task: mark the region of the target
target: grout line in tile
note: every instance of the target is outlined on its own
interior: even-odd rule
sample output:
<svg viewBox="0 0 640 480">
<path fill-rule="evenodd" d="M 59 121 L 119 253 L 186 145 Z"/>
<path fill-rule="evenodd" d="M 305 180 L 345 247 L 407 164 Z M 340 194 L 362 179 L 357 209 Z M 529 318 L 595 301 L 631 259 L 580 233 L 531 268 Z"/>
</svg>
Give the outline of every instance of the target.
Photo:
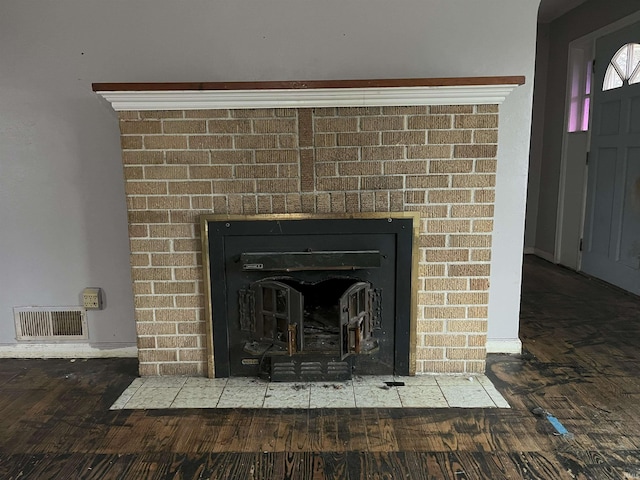
<svg viewBox="0 0 640 480">
<path fill-rule="evenodd" d="M 494 385 L 490 381 L 489 385 L 482 384 L 485 391 L 489 396 L 497 408 L 511 408 L 511 406 L 501 393 L 496 389 Z"/>
<path fill-rule="evenodd" d="M 442 389 L 442 386 L 438 383 L 436 381 L 436 384 L 438 388 L 448 407 L 449 408 L 453 408 L 449 402 L 449 401 L 447 398 L 447 397 Z"/>
</svg>

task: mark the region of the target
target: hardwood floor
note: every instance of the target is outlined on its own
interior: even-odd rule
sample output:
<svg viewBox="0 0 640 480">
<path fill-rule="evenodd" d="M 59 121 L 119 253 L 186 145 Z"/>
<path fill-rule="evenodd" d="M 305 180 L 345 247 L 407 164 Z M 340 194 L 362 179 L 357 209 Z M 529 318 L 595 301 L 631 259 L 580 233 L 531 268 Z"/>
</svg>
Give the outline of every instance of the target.
<svg viewBox="0 0 640 480">
<path fill-rule="evenodd" d="M 522 479 L 640 479 L 640 299 L 535 258 L 526 258 L 521 318 L 521 336 L 526 350 L 522 356 L 490 355 L 487 372 L 513 409 L 459 409 L 175 410 L 108 410 L 110 406 L 136 375 L 135 359 L 67 360 L 0 360 L 0 479 L 343 479 Z M 537 406 L 555 415 L 573 437 L 558 436 L 549 421 L 530 412 Z"/>
</svg>

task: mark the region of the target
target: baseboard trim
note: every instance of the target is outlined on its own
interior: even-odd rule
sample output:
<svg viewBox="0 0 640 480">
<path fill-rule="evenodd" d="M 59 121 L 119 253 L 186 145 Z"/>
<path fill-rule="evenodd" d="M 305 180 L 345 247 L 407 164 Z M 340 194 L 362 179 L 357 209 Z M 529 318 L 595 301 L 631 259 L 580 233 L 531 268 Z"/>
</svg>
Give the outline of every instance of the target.
<svg viewBox="0 0 640 480">
<path fill-rule="evenodd" d="M 535 248 L 534 249 L 533 254 L 547 261 L 552 263 L 556 263 L 555 259 L 554 254 Z"/>
<path fill-rule="evenodd" d="M 524 254 L 526 255 L 531 254 L 535 254 L 535 248 L 533 247 L 525 247 L 523 251 Z"/>
<path fill-rule="evenodd" d="M 522 351 L 522 342 L 517 338 L 513 339 L 492 339 L 487 340 L 486 347 L 487 354 L 488 353 L 520 354 Z"/>
<path fill-rule="evenodd" d="M 123 344 L 110 344 L 97 346 L 93 346 L 88 344 L 15 344 L 11 345 L 0 345 L 0 358 L 40 358 L 38 359 L 50 358 L 137 358 L 138 354 L 137 347 L 129 345 L 123 346 Z"/>
</svg>

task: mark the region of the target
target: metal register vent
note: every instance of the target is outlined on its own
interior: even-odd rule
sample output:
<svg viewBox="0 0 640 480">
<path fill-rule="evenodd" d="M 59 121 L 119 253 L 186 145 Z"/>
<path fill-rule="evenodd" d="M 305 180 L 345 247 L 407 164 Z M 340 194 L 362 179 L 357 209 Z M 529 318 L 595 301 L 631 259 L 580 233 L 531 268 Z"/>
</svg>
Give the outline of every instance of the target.
<svg viewBox="0 0 640 480">
<path fill-rule="evenodd" d="M 14 313 L 16 332 L 16 340 L 21 341 L 46 340 L 77 340 L 88 339 L 86 316 L 86 310 L 82 307 L 14 307 Z"/>
</svg>

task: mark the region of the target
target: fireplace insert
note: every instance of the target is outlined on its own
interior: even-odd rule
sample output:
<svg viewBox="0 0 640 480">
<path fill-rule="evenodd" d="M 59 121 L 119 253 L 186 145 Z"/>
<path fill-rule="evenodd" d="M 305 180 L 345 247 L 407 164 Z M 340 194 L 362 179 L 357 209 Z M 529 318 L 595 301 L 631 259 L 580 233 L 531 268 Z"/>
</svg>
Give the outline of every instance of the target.
<svg viewBox="0 0 640 480">
<path fill-rule="evenodd" d="M 236 217 L 203 217 L 203 236 L 208 253 L 210 309 L 214 356 L 215 376 L 261 376 L 274 381 L 331 381 L 349 379 L 354 374 L 408 374 L 411 337 L 412 270 L 414 249 L 414 216 L 407 214 L 390 214 L 373 218 L 352 217 L 348 218 Z"/>
</svg>

